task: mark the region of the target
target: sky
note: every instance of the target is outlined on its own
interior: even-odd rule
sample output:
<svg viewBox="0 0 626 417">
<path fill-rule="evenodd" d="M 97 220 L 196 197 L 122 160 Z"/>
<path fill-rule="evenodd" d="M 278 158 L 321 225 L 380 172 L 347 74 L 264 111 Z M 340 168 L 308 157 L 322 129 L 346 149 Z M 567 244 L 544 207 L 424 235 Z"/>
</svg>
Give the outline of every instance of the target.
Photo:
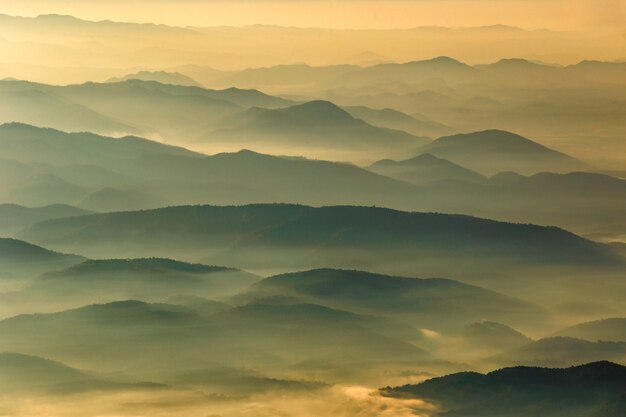
<svg viewBox="0 0 626 417">
<path fill-rule="evenodd" d="M 13 15 L 32 16 L 51 13 L 68 14 L 91 20 L 110 20 L 134 22 L 150 22 L 181 26 L 241 26 L 255 24 L 268 24 L 286 26 L 360 29 L 367 28 L 383 29 L 422 26 L 480 26 L 498 24 L 517 26 L 527 29 L 539 29 L 597 31 L 621 29 L 626 33 L 626 0 L 284 0 L 54 0 L 0 0 L 0 13 Z"/>
</svg>

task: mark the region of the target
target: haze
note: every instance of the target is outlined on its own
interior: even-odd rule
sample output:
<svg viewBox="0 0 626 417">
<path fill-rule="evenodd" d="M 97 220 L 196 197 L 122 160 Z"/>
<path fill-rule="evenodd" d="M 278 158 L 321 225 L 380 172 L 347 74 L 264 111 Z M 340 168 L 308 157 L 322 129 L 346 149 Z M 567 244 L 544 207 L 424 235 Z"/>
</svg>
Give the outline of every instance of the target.
<svg viewBox="0 0 626 417">
<path fill-rule="evenodd" d="M 0 6 L 0 415 L 14 417 L 555 417 L 626 417 L 626 5 L 620 0 L 235 1 L 5 0 Z"/>
<path fill-rule="evenodd" d="M 318 27 L 352 29 L 392 29 L 419 26 L 482 26 L 500 24 L 519 26 L 529 29 L 547 28 L 561 30 L 603 30 L 622 27 L 625 15 L 623 0 L 603 0 L 591 2 L 580 0 L 519 1 L 515 0 L 488 1 L 484 0 L 420 0 L 396 1 L 392 0 L 346 1 L 306 0 L 301 1 L 243 0 L 228 1 L 212 0 L 185 0 L 181 1 L 161 0 L 154 2 L 139 0 L 128 2 L 119 0 L 105 1 L 93 0 L 83 1 L 61 0 L 27 0 L 23 1 L 7 0 L 3 6 L 5 13 L 29 16 L 52 13 L 67 14 L 93 20 L 106 19 L 142 23 L 147 22 L 183 26 L 236 26 L 260 24 L 307 27 Z"/>
</svg>

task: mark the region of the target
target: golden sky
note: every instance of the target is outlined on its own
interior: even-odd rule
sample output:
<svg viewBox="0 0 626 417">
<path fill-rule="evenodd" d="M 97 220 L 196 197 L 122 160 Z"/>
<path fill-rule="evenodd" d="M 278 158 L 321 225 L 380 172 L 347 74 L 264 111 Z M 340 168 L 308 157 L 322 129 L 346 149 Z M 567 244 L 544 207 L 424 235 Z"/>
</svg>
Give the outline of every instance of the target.
<svg viewBox="0 0 626 417">
<path fill-rule="evenodd" d="M 597 30 L 626 28 L 626 0 L 375 0 L 193 0 L 1 0 L 0 13 L 28 16 L 51 13 L 68 14 L 91 20 L 111 19 L 119 21 L 160 23 L 183 26 L 199 26 L 267 24 L 304 27 L 353 28 L 400 28 L 435 25 L 444 26 L 476 26 L 498 24 L 518 26 L 528 29 L 546 28 L 561 30 Z"/>
</svg>

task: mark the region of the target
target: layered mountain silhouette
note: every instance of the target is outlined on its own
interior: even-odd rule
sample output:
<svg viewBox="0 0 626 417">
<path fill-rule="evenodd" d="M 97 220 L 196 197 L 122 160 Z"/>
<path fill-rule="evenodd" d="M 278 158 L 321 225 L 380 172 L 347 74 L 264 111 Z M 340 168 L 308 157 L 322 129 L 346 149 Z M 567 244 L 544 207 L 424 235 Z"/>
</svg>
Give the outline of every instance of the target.
<svg viewBox="0 0 626 417">
<path fill-rule="evenodd" d="M 418 398 L 434 401 L 442 406 L 441 415 L 474 417 L 485 416 L 507 416 L 518 417 L 530 415 L 540 415 L 548 417 L 567 416 L 577 417 L 620 416 L 625 414 L 615 405 L 623 403 L 623 393 L 626 386 L 626 367 L 614 363 L 602 361 L 564 369 L 556 369 L 532 367 L 516 367 L 502 369 L 485 374 L 467 372 L 431 379 L 421 384 L 382 389 L 382 393 L 389 396 Z M 605 414 L 610 410 L 614 410 L 618 414 Z"/>
<path fill-rule="evenodd" d="M 368 169 L 379 174 L 415 184 L 420 185 L 435 181 L 450 180 L 477 182 L 481 183 L 487 178 L 482 175 L 446 160 L 426 153 L 407 160 L 397 161 L 387 159 L 378 161 L 368 167 Z"/>
<path fill-rule="evenodd" d="M 465 82 L 478 79 L 480 75 L 478 71 L 470 66 L 447 56 L 442 56 L 431 59 L 407 62 L 408 63 L 396 63 L 380 64 L 355 70 L 341 75 L 338 80 L 342 82 L 347 87 L 356 87 L 373 86 L 385 83 L 411 83 L 416 79 L 427 80 L 438 79 L 445 80 L 452 83 L 461 81 Z"/>
<path fill-rule="evenodd" d="M 541 173 L 526 177 L 512 173 L 497 174 L 488 180 L 468 181 L 479 177 L 438 158 L 424 155 L 400 162 L 381 161 L 370 168 L 397 177 L 393 179 L 347 164 L 267 155 L 246 151 L 209 156 L 135 137 L 111 138 L 84 133 L 71 134 L 19 124 L 0 125 L 0 146 L 3 156 L 0 172 L 7 181 L 0 181 L 0 201 L 30 205 L 68 204 L 97 211 L 140 209 L 179 204 L 244 204 L 256 202 L 286 202 L 316 205 L 350 204 L 383 206 L 401 209 L 467 214 L 510 221 L 555 225 L 586 234 L 608 229 L 618 232 L 620 222 L 625 224 L 626 190 L 623 180 L 595 173 Z M 581 199 L 580 195 L 593 195 L 595 199 Z"/>
<path fill-rule="evenodd" d="M 183 74 L 178 72 L 156 71 L 140 71 L 135 73 L 126 75 L 119 77 L 114 77 L 107 80 L 107 82 L 116 83 L 131 80 L 154 81 L 158 82 L 162 84 L 167 84 L 187 86 L 202 87 L 198 82 Z"/>
<path fill-rule="evenodd" d="M 342 107 L 355 118 L 363 120 L 372 125 L 386 128 L 405 131 L 417 136 L 438 137 L 443 135 L 452 133 L 452 128 L 433 121 L 422 118 L 415 117 L 390 108 L 380 109 L 376 109 L 363 106 L 346 106 Z"/>
<path fill-rule="evenodd" d="M 2 352 L 0 356 L 0 381 L 3 391 L 11 391 L 20 389 L 34 391 L 43 389 L 47 390 L 66 385 L 78 385 L 88 382 L 91 378 L 85 373 L 57 362 L 37 357 L 8 352 Z"/>
<path fill-rule="evenodd" d="M 564 329 L 557 332 L 555 335 L 582 339 L 589 341 L 613 341 L 626 342 L 626 318 L 608 318 L 600 320 L 582 323 Z"/>
<path fill-rule="evenodd" d="M 124 160 L 130 160 L 150 154 L 165 154 L 185 156 L 197 156 L 201 155 L 182 148 L 172 147 L 138 137 L 128 136 L 118 139 L 87 133 L 67 133 L 52 129 L 43 128 L 17 123 L 8 123 L 0 126 L 0 147 L 2 147 L 3 157 L 16 160 L 23 163 L 38 164 L 48 164 L 53 166 L 84 165 L 99 165 L 114 171 Z"/>
<path fill-rule="evenodd" d="M 14 204 L 0 204 L 0 233 L 7 235 L 11 234 L 35 223 L 50 219 L 90 214 L 91 212 L 79 208 L 66 205 L 53 205 L 41 207 L 26 207 Z"/>
<path fill-rule="evenodd" d="M 127 415 L 296 416 L 561 417 L 626 417 L 626 340 L 623 298 L 626 266 L 626 173 L 624 166 L 626 62 L 577 61 L 592 56 L 618 59 L 620 36 L 615 25 L 594 31 L 527 30 L 501 25 L 481 27 L 346 30 L 255 25 L 243 27 L 185 27 L 86 20 L 64 15 L 17 17 L 0 14 L 0 387 L 0 415 Z"/>
<path fill-rule="evenodd" d="M 20 240 L 8 238 L 0 238 L 0 245 L 2 249 L 0 252 L 0 260 L 3 266 L 6 265 L 16 264 L 31 265 L 46 264 L 50 265 L 55 264 L 62 265 L 79 261 L 81 257 L 72 255 L 68 255 L 55 252 L 46 249 Z"/>
<path fill-rule="evenodd" d="M 12 294 L 6 305 L 20 303 L 39 307 L 34 311 L 51 311 L 81 306 L 90 303 L 101 303 L 124 299 L 140 299 L 146 301 L 157 302 L 173 296 L 179 297 L 192 296 L 213 299 L 223 299 L 245 289 L 261 278 L 249 273 L 231 268 L 186 263 L 168 259 L 150 258 L 152 259 L 125 259 L 89 260 L 66 269 L 46 273 L 35 279 L 25 288 Z"/>
<path fill-rule="evenodd" d="M 607 359 L 623 364 L 626 360 L 626 342 L 606 341 L 598 340 L 593 342 L 571 337 L 550 337 L 541 339 L 491 358 L 486 362 L 513 365 L 532 365 L 558 367 L 563 366 L 570 366 L 580 363 Z"/>
<path fill-rule="evenodd" d="M 312 372 L 323 363 L 333 362 L 339 365 L 332 374 L 340 378 L 343 366 L 354 369 L 355 363 L 369 363 L 373 369 L 388 364 L 401 362 L 417 364 L 436 361 L 429 354 L 410 343 L 378 333 L 367 326 L 373 319 L 315 305 L 291 304 L 249 304 L 207 316 L 199 315 L 185 307 L 162 304 L 149 304 L 137 301 L 123 301 L 113 303 L 87 306 L 78 309 L 49 314 L 23 315 L 0 321 L 0 328 L 7 337 L 0 341 L 0 348 L 9 350 L 21 345 L 28 354 L 38 355 L 43 352 L 62 361 L 70 359 L 75 362 L 89 360 L 95 370 L 104 369 L 108 370 L 125 369 L 131 364 L 134 375 L 156 375 L 163 380 L 197 367 L 209 357 L 212 362 L 250 368 L 265 364 L 273 370 L 319 361 L 320 365 L 309 367 Z M 173 349 L 184 353 L 174 358 L 170 357 Z"/>
<path fill-rule="evenodd" d="M 65 268 L 84 261 L 83 257 L 56 252 L 44 248 L 24 241 L 10 238 L 0 238 L 0 288 L 3 292 L 9 290 L 4 288 L 4 285 L 25 282 L 35 276 L 47 271 Z"/>
<path fill-rule="evenodd" d="M 12 181 L 0 182 L 0 195 L 6 201 L 34 204 L 69 203 L 96 210 L 112 210 L 150 208 L 178 203 L 241 203 L 282 201 L 315 204 L 351 203 L 356 204 L 382 204 L 392 200 L 400 204 L 411 198 L 412 188 L 407 184 L 377 175 L 353 165 L 295 158 L 278 157 L 247 151 L 209 156 L 134 137 L 112 138 L 86 133 L 68 133 L 19 124 L 0 125 L 0 149 L 9 162 L 3 165 Z M 162 166 L 169 166 L 169 171 L 163 171 Z"/>
<path fill-rule="evenodd" d="M 355 151 L 401 149 L 408 149 L 412 146 L 427 143 L 427 139 L 417 137 L 402 131 L 373 126 L 352 116 L 346 111 L 327 101 L 313 101 L 281 109 L 271 109 L 253 108 L 241 114 L 228 117 L 222 122 L 223 128 L 206 133 L 201 140 L 207 141 L 236 142 L 248 144 L 258 142 L 284 146 L 291 148 L 351 149 Z"/>
<path fill-rule="evenodd" d="M 481 259 L 481 265 L 506 265 L 509 270 L 521 262 L 527 265 L 579 265 L 620 266 L 624 260 L 607 247 L 556 228 L 504 223 L 464 216 L 407 212 L 371 207 L 339 206 L 318 208 L 294 205 L 249 205 L 245 206 L 184 206 L 145 211 L 103 214 L 45 221 L 29 228 L 18 235 L 30 241 L 60 249 L 78 251 L 83 254 L 98 254 L 112 257 L 167 253 L 184 255 L 186 259 L 212 259 L 212 263 L 249 267 L 272 266 L 308 267 L 312 266 L 367 267 L 389 264 L 391 258 L 395 264 L 425 268 L 429 265 L 446 265 L 450 268 L 449 260 L 453 258 L 459 267 L 476 268 L 476 259 Z"/>
<path fill-rule="evenodd" d="M 485 174 L 489 175 L 504 171 L 512 171 L 524 174 L 531 174 L 544 171 L 562 172 L 580 171 L 590 169 L 587 165 L 569 156 L 550 149 L 523 137 L 509 132 L 497 130 L 484 131 L 443 137 L 419 149 L 421 153 L 429 153 Z"/>
<path fill-rule="evenodd" d="M 207 130 L 208 126 L 224 117 L 254 106 L 269 108 L 287 106 L 291 101 L 266 95 L 256 90 L 243 90 L 232 88 L 221 90 L 210 90 L 193 86 L 166 84 L 150 80 L 130 79 L 125 81 L 102 83 L 90 83 L 62 86 L 57 86 L 14 80 L 0 80 L 0 94 L 7 97 L 7 118 L 1 121 L 15 121 L 72 131 L 90 131 L 106 134 L 156 134 L 167 138 L 170 143 L 189 143 L 192 138 Z"/>
<path fill-rule="evenodd" d="M 542 224 L 558 225 L 580 233 L 587 234 L 609 229 L 617 233 L 624 228 L 623 208 L 626 203 L 626 182 L 621 179 L 600 174 L 587 172 L 574 172 L 565 174 L 553 173 L 540 173 L 528 176 L 507 172 L 498 174 L 480 183 L 464 181 L 445 181 L 426 184 L 420 189 L 421 202 L 430 210 L 453 211 L 463 208 L 463 212 L 490 218 L 526 221 Z M 600 212 L 603 219 L 611 219 L 611 226 L 603 225 L 604 221 L 600 221 Z"/>
<path fill-rule="evenodd" d="M 43 126 L 51 126 L 60 129 L 73 131 L 118 132 L 124 132 L 137 134 L 141 131 L 131 124 L 120 121 L 97 112 L 86 106 L 64 98 L 51 91 L 43 91 L 37 88 L 32 83 L 13 81 L 0 81 L 0 96 L 1 100 L 0 109 L 0 122 L 4 123 L 16 121 Z M 24 89 L 18 87 L 6 88 L 5 83 L 15 84 L 24 83 Z"/>
<path fill-rule="evenodd" d="M 509 350 L 526 345 L 532 342 L 530 338 L 507 325 L 501 323 L 486 321 L 468 324 L 463 331 L 463 336 L 470 344 L 473 348 L 482 349 L 487 349 L 499 351 Z"/>
<path fill-rule="evenodd" d="M 279 392 L 283 394 L 296 394 L 306 392 L 313 392 L 329 387 L 324 383 L 315 381 L 293 380 L 271 377 L 257 371 L 235 368 L 216 364 L 201 369 L 197 369 L 180 372 L 167 380 L 168 384 L 177 387 L 191 387 L 195 389 L 204 389 L 219 395 L 240 397 L 244 395 L 270 394 L 274 392 Z"/>
<path fill-rule="evenodd" d="M 23 393 L 56 395 L 73 394 L 97 391 L 120 391 L 154 389 L 162 388 L 157 384 L 145 383 L 127 383 L 109 380 L 75 368 L 70 367 L 62 363 L 40 357 L 10 352 L 2 352 L 0 356 L 0 386 L 3 392 L 14 394 Z"/>
<path fill-rule="evenodd" d="M 439 322 L 467 320 L 477 317 L 527 317 L 540 314 L 540 310 L 531 304 L 480 288 L 445 279 L 421 279 L 383 275 L 351 270 L 318 269 L 309 271 L 284 274 L 267 278 L 254 285 L 240 297 L 245 298 L 288 296 L 307 302 L 371 314 L 395 317 L 427 327 Z"/>
</svg>

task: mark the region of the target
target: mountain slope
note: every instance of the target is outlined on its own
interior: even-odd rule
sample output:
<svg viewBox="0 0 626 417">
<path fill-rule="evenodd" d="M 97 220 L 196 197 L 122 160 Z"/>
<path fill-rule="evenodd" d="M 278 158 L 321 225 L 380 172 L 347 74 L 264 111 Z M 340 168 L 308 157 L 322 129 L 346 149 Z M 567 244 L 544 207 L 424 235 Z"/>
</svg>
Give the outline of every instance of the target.
<svg viewBox="0 0 626 417">
<path fill-rule="evenodd" d="M 117 386 L 116 384 L 100 380 L 84 372 L 67 366 L 61 363 L 39 357 L 3 351 L 0 355 L 0 387 L 4 393 L 24 392 L 55 393 L 74 393 L 92 390 L 110 389 Z M 119 384 L 118 388 L 129 389 L 130 385 Z"/>
<path fill-rule="evenodd" d="M 50 219 L 90 214 L 92 212 L 75 207 L 64 205 L 53 205 L 41 207 L 28 207 L 12 204 L 0 204 L 0 233 L 4 235 L 13 233 L 35 223 Z"/>
<path fill-rule="evenodd" d="M 155 81 L 163 84 L 167 84 L 187 86 L 202 87 L 199 83 L 191 78 L 181 73 L 177 72 L 155 71 L 140 71 L 135 73 L 126 75 L 119 77 L 115 77 L 111 78 L 106 81 L 111 83 L 122 82 L 130 80 Z"/>
<path fill-rule="evenodd" d="M 463 333 L 463 337 L 474 347 L 479 347 L 483 349 L 488 348 L 494 350 L 508 350 L 525 345 L 531 342 L 531 339 L 514 329 L 506 325 L 495 322 L 484 321 L 479 323 L 473 323 L 465 327 Z"/>
<path fill-rule="evenodd" d="M 222 90 L 210 90 L 195 86 L 166 84 L 155 81 L 132 78 L 124 81 L 101 83 L 89 83 L 59 86 L 12 80 L 0 80 L 0 96 L 5 96 L 7 121 L 20 121 L 58 129 L 74 131 L 89 131 L 105 134 L 126 134 L 159 135 L 172 144 L 189 143 L 191 138 L 195 137 L 224 117 L 254 106 L 273 108 L 291 105 L 291 101 L 267 95 L 255 90 L 244 90 L 233 88 Z"/>
<path fill-rule="evenodd" d="M 193 296 L 220 299 L 238 293 L 261 278 L 249 273 L 231 268 L 186 263 L 167 259 L 124 259 L 90 260 L 59 271 L 49 272 L 33 280 L 31 284 L 22 290 L 11 295 L 11 304 L 20 303 L 25 306 L 36 305 L 39 312 L 45 309 L 49 311 L 81 306 L 87 304 L 109 302 L 122 299 L 134 299 L 152 302 L 157 302 L 172 296 L 178 297 Z M 29 307 L 23 307 L 22 312 L 26 311 Z"/>
<path fill-rule="evenodd" d="M 448 161 L 426 153 L 404 161 L 395 161 L 387 159 L 378 161 L 367 168 L 371 171 L 400 180 L 419 185 L 434 181 L 449 180 L 455 180 L 475 182 L 483 182 L 486 178 L 480 174 Z"/>
<path fill-rule="evenodd" d="M 467 177 L 478 178 L 436 157 L 423 156 L 397 163 L 385 161 L 385 165 L 393 165 L 393 170 L 385 170 L 386 175 L 397 175 L 402 181 L 379 175 L 352 165 L 300 158 L 279 157 L 244 151 L 209 156 L 133 137 L 117 139 L 83 133 L 71 134 L 19 124 L 0 125 L 0 150 L 6 157 L 0 165 L 0 201 L 26 205 L 69 204 L 97 210 L 124 210 L 183 204 L 239 204 L 284 202 L 315 205 L 332 205 L 339 204 L 374 205 L 409 210 L 461 213 L 507 221 L 554 225 L 585 234 L 609 229 L 619 235 L 620 223 L 626 232 L 626 188 L 624 180 L 591 173 L 542 173 L 527 177 L 508 173 L 497 175 L 486 181 L 468 182 Z M 419 187 L 405 182 L 418 175 Z M 412 163 L 421 167 L 415 173 Z M 420 182 L 427 179 L 435 182 L 427 184 Z"/>
<path fill-rule="evenodd" d="M 11 88 L 3 88 L 5 83 L 15 83 L 8 81 L 0 81 L 0 123 L 18 122 L 47 127 L 52 127 L 68 131 L 89 131 L 113 134 L 124 132 L 128 134 L 136 134 L 141 131 L 133 126 L 131 121 L 123 122 L 93 110 L 88 107 L 58 95 L 53 92 L 43 91 L 33 88 L 31 84 L 25 83 L 23 87 L 19 85 Z"/>
<path fill-rule="evenodd" d="M 583 323 L 566 328 L 557 332 L 555 335 L 582 339 L 589 341 L 613 341 L 626 342 L 626 318 L 609 318 L 605 319 Z"/>
<path fill-rule="evenodd" d="M 184 206 L 136 212 L 115 213 L 51 220 L 34 225 L 19 235 L 31 241 L 86 252 L 123 256 L 152 256 L 167 252 L 184 254 L 185 259 L 201 256 L 214 258 L 211 263 L 246 266 L 254 265 L 302 267 L 312 265 L 368 268 L 378 264 L 384 265 L 392 258 L 396 264 L 421 265 L 421 270 L 430 263 L 451 265 L 445 261 L 454 258 L 456 264 L 475 269 L 479 257 L 485 265 L 514 267 L 520 262 L 526 265 L 623 265 L 623 260 L 606 247 L 556 228 L 504 223 L 463 216 L 425 213 L 412 213 L 372 207 L 341 206 L 316 208 L 292 205 L 250 205 L 246 206 Z"/>
<path fill-rule="evenodd" d="M 518 222 L 527 222 L 545 225 L 555 225 L 598 240 L 606 241 L 619 240 L 620 234 L 626 233 L 626 181 L 605 175 L 588 172 L 575 172 L 564 174 L 544 172 L 528 176 L 524 176 L 511 172 L 503 172 L 479 183 L 455 180 L 443 180 L 420 186 L 415 194 L 420 206 L 425 210 L 448 212 L 461 212 L 481 217 Z"/>
<path fill-rule="evenodd" d="M 622 397 L 626 384 L 626 367 L 609 362 L 596 362 L 564 369 L 518 367 L 501 369 L 484 375 L 470 372 L 460 373 L 432 379 L 417 385 L 408 385 L 394 388 L 388 387 L 381 390 L 384 395 L 395 397 L 407 397 L 433 400 L 442 405 L 445 416 L 458 417 L 506 416 L 517 417 L 532 415 L 539 415 L 547 417 L 593 417 L 601 415 L 600 411 Z M 624 411 L 620 410 L 615 416 L 624 416 Z"/>
<path fill-rule="evenodd" d="M 255 108 L 238 115 L 232 116 L 224 120 L 222 128 L 208 133 L 201 138 L 202 141 L 230 142 L 234 141 L 250 144 L 257 142 L 278 146 L 288 146 L 292 149 L 321 148 L 331 149 L 378 150 L 390 150 L 407 149 L 427 142 L 427 140 L 401 131 L 376 127 L 353 117 L 346 111 L 327 101 L 313 101 L 281 109 L 270 110 Z"/>
<path fill-rule="evenodd" d="M 80 257 L 70 255 L 60 254 L 26 242 L 14 239 L 6 238 L 0 238 L 0 261 L 4 264 L 27 264 L 50 263 L 56 263 L 71 262 L 80 260 Z"/>
<path fill-rule="evenodd" d="M 199 154 L 180 148 L 164 145 L 159 143 L 136 137 L 129 136 L 118 139 L 87 133 L 67 133 L 54 129 L 40 128 L 18 123 L 0 124 L 0 150 L 4 157 L 16 160 L 23 163 L 31 163 L 55 165 L 100 165 L 110 169 L 115 169 L 121 162 L 151 154 L 163 154 L 187 156 L 199 156 Z"/>
<path fill-rule="evenodd" d="M 284 274 L 267 278 L 253 285 L 243 296 L 247 298 L 287 296 L 313 303 L 365 313 L 400 317 L 413 323 L 419 323 L 426 328 L 440 321 L 470 320 L 477 317 L 497 317 L 533 315 L 539 314 L 539 309 L 527 303 L 493 292 L 451 280 L 441 279 L 424 279 L 390 276 L 351 270 L 318 269 L 309 271 Z"/>
<path fill-rule="evenodd" d="M 488 359 L 488 363 L 512 365 L 565 366 L 570 366 L 580 363 L 602 360 L 609 360 L 621 363 L 626 363 L 626 342 L 602 341 L 596 341 L 592 342 L 571 337 L 548 337 L 531 343 Z"/>
<path fill-rule="evenodd" d="M 387 108 L 383 109 L 374 109 L 363 106 L 342 106 L 342 108 L 356 118 L 361 119 L 370 124 L 385 128 L 405 131 L 417 136 L 438 137 L 443 135 L 452 133 L 452 129 L 446 126 L 436 122 L 425 120 L 421 120 L 396 110 Z"/>
<path fill-rule="evenodd" d="M 512 171 L 524 174 L 531 174 L 544 171 L 555 172 L 567 172 L 584 170 L 590 167 L 575 159 L 550 149 L 523 137 L 509 132 L 497 130 L 486 130 L 486 131 L 442 137 L 419 149 L 419 153 L 429 153 L 435 156 L 446 159 L 463 166 L 488 175 L 504 171 Z"/>
<path fill-rule="evenodd" d="M 399 362 L 417 364 L 435 360 L 429 354 L 411 344 L 376 332 L 367 327 L 372 319 L 318 306 L 295 304 L 284 305 L 270 304 L 253 304 L 238 307 L 203 317 L 184 307 L 161 304 L 148 304 L 136 301 L 120 301 L 49 314 L 22 315 L 0 321 L 0 327 L 3 337 L 0 341 L 0 349 L 9 350 L 21 346 L 26 353 L 36 355 L 46 352 L 49 356 L 74 363 L 92 363 L 91 369 L 105 369 L 109 372 L 123 370 L 143 377 L 149 375 L 162 379 L 212 363 L 249 368 L 265 367 L 275 370 L 300 367 L 311 372 L 324 369 L 324 363 L 336 363 L 337 369 L 329 373 L 339 379 L 346 368 L 358 373 L 358 364 L 366 364 L 368 371 Z M 181 353 L 172 359 L 172 351 Z"/>
<path fill-rule="evenodd" d="M 0 173 L 6 181 L 0 181 L 0 198 L 9 202 L 44 204 L 58 203 L 73 204 L 96 210 L 122 210 L 191 203 L 237 204 L 256 202 L 289 202 L 311 204 L 388 204 L 392 201 L 396 204 L 406 204 L 414 190 L 410 185 L 381 176 L 349 164 L 265 155 L 247 151 L 209 156 L 135 137 L 111 138 L 85 133 L 68 134 L 60 131 L 19 124 L 0 125 L 0 153 L 11 159 Z M 164 171 L 162 166 L 168 166 L 170 170 Z"/>
<path fill-rule="evenodd" d="M 391 83 L 414 83 L 416 79 L 420 79 L 424 81 L 443 80 L 452 84 L 473 81 L 481 77 L 480 72 L 468 65 L 446 56 L 442 56 L 431 59 L 399 63 L 380 64 L 359 69 L 341 74 L 338 79 L 344 87 L 362 87 L 375 86 L 381 84 L 385 81 Z"/>
</svg>

